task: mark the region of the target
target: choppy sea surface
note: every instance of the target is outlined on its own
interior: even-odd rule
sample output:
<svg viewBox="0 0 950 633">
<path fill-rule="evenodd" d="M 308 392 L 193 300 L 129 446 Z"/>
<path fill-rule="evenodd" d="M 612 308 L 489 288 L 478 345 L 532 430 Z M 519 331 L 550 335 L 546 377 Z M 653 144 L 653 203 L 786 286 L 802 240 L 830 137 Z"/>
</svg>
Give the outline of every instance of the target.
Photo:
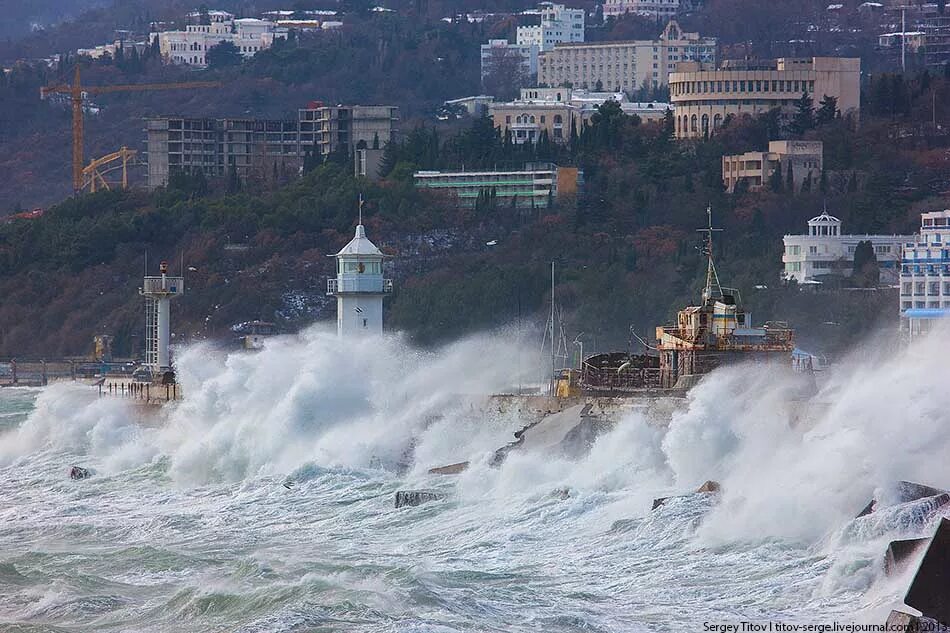
<svg viewBox="0 0 950 633">
<path fill-rule="evenodd" d="M 717 372 L 703 381 L 663 425 L 641 412 L 630 412 L 583 457 L 513 451 L 500 467 L 489 466 L 491 454 L 527 422 L 518 415 L 473 407 L 467 395 L 504 389 L 530 353 L 498 337 L 474 338 L 434 352 L 416 351 L 398 338 L 344 345 L 322 329 L 273 341 L 259 355 L 229 354 L 201 346 L 184 351 L 178 362 L 187 400 L 148 418 L 119 400 L 99 399 L 91 387 L 70 383 L 35 389 L 0 389 L 0 631 L 551 631 L 703 631 L 705 624 L 778 621 L 789 623 L 881 623 L 902 597 L 910 577 L 885 578 L 881 568 L 888 540 L 932 533 L 935 517 L 922 515 L 910 504 L 890 506 L 861 519 L 853 518 L 875 493 L 899 478 L 950 487 L 950 462 L 929 457 L 950 450 L 950 390 L 937 388 L 943 367 L 941 341 L 873 361 L 850 359 L 805 406 L 778 376 L 744 367 Z M 438 489 L 446 500 L 395 510 L 396 490 Z M 687 493 L 709 478 L 722 482 L 722 494 L 677 496 L 651 512 L 652 498 Z M 473 466 L 457 478 L 428 475 L 428 468 L 467 459 Z M 94 476 L 77 482 L 66 474 L 72 464 L 90 468 Z M 788 410 L 798 409 L 797 423 L 789 425 Z"/>
</svg>

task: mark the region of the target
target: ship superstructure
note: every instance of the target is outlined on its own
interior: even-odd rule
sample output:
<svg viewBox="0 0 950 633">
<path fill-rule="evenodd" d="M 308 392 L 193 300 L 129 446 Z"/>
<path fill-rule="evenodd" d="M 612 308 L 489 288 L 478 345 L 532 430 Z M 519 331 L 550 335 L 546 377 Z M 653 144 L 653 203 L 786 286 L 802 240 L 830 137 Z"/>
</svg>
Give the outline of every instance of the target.
<svg viewBox="0 0 950 633">
<path fill-rule="evenodd" d="M 662 388 L 687 388 L 694 382 L 692 378 L 709 372 L 722 364 L 753 360 L 775 361 L 788 365 L 794 348 L 794 333 L 785 322 L 771 321 L 760 327 L 753 327 L 751 315 L 742 305 L 739 290 L 722 287 L 715 265 L 713 246 L 713 234 L 721 230 L 712 227 L 711 209 L 707 209 L 707 227 L 698 230 L 704 234 L 703 251 L 707 259 L 707 273 L 701 303 L 678 311 L 676 324 L 656 327 L 657 350 L 659 354 L 660 383 Z"/>
</svg>

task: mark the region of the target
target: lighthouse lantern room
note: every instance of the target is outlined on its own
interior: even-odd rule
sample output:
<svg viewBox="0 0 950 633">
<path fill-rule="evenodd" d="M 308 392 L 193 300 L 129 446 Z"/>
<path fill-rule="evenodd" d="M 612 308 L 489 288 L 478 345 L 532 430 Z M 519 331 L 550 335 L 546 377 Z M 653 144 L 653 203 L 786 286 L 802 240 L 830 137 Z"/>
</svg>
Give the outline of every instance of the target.
<svg viewBox="0 0 950 633">
<path fill-rule="evenodd" d="M 335 255 L 336 261 L 336 277 L 328 279 L 327 294 L 337 298 L 337 315 L 338 335 L 342 337 L 374 335 L 381 335 L 383 326 L 382 305 L 384 296 L 392 292 L 392 280 L 384 279 L 382 266 L 385 255 L 366 237 L 365 229 L 361 222 L 356 226 L 355 235 L 351 241 Z"/>
</svg>

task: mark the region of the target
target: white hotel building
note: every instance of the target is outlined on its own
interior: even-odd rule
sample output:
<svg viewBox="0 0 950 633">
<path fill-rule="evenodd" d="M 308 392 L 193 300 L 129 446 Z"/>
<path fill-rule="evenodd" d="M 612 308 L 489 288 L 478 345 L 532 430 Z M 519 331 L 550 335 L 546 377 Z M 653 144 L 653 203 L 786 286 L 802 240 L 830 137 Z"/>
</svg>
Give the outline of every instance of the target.
<svg viewBox="0 0 950 633">
<path fill-rule="evenodd" d="M 882 283 L 895 283 L 898 278 L 902 245 L 913 238 L 909 236 L 891 235 L 841 235 L 841 220 L 824 212 L 808 221 L 808 233 L 804 235 L 785 235 L 784 246 L 782 279 L 813 283 L 821 280 L 817 278 L 826 275 L 849 277 L 853 272 L 854 253 L 859 242 L 870 241 L 877 259 Z"/>
<path fill-rule="evenodd" d="M 928 332 L 934 321 L 950 315 L 950 210 L 922 213 L 920 234 L 904 240 L 902 264 L 900 278 L 900 300 L 901 332 L 905 338 L 911 338 Z"/>
<path fill-rule="evenodd" d="M 279 26 L 272 21 L 253 18 L 243 18 L 235 19 L 232 14 L 222 11 L 209 11 L 207 15 L 209 24 L 189 24 L 184 31 L 180 30 L 159 32 L 151 34 L 151 41 L 157 38 L 163 60 L 168 63 L 203 67 L 207 65 L 206 54 L 209 49 L 223 42 L 231 42 L 244 57 L 252 57 L 259 51 L 271 47 L 276 39 L 287 39 L 287 29 Z M 190 19 L 199 19 L 199 14 L 189 14 Z"/>
</svg>

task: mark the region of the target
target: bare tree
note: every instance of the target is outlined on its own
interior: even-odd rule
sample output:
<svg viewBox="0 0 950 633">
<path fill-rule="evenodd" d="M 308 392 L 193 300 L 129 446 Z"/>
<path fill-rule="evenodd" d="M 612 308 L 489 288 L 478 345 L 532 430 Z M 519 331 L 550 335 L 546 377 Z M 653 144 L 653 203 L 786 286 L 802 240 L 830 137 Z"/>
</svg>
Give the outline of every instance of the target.
<svg viewBox="0 0 950 633">
<path fill-rule="evenodd" d="M 483 86 L 486 93 L 492 95 L 501 100 L 511 100 L 518 97 L 521 88 L 530 84 L 532 79 L 529 70 L 528 61 L 517 49 L 509 48 L 498 48 L 492 50 L 487 62 L 487 66 L 483 81 Z"/>
</svg>

